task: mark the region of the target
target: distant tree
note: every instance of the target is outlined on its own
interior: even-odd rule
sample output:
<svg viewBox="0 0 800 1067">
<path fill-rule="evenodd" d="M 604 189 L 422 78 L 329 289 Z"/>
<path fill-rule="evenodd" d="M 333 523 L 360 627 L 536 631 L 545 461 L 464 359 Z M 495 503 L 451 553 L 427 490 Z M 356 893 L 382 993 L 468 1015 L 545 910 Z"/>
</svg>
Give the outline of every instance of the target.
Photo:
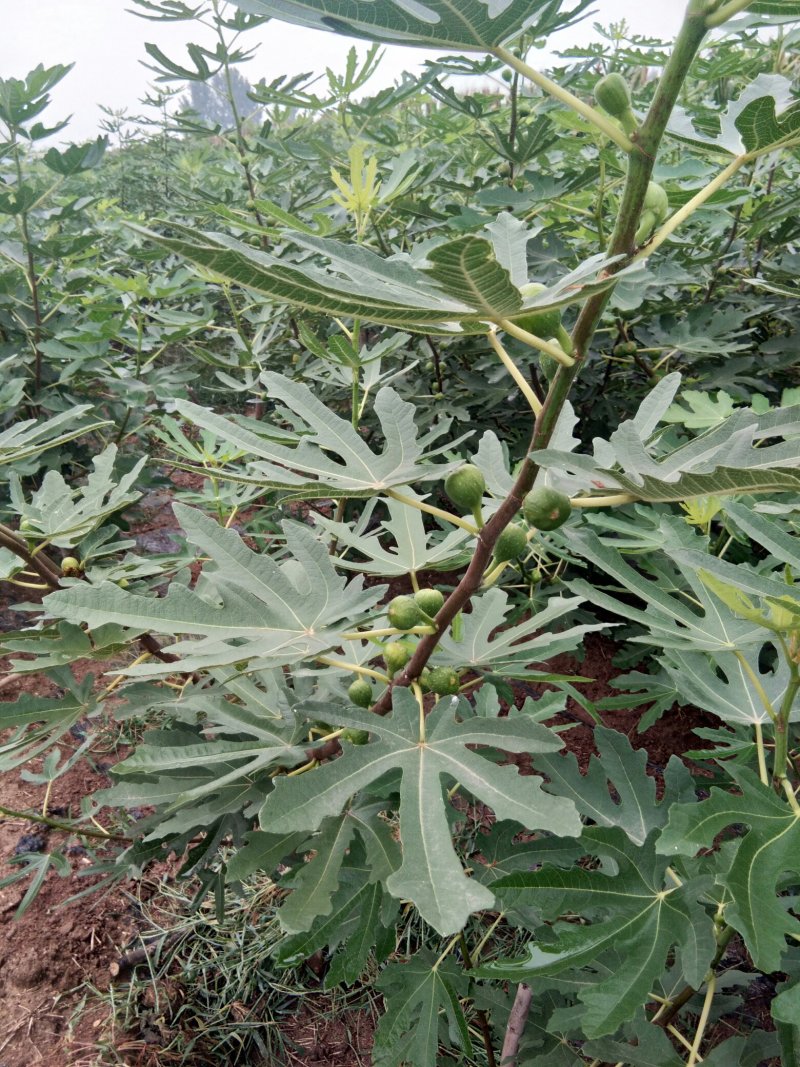
<svg viewBox="0 0 800 1067">
<path fill-rule="evenodd" d="M 183 96 L 180 102 L 184 110 L 194 111 L 204 122 L 227 129 L 235 126 L 234 106 L 241 121 L 247 126 L 254 126 L 261 122 L 261 110 L 249 97 L 251 86 L 247 78 L 233 67 L 230 72 L 231 93 L 224 72 L 220 71 L 207 82 L 191 82 L 188 95 Z"/>
</svg>

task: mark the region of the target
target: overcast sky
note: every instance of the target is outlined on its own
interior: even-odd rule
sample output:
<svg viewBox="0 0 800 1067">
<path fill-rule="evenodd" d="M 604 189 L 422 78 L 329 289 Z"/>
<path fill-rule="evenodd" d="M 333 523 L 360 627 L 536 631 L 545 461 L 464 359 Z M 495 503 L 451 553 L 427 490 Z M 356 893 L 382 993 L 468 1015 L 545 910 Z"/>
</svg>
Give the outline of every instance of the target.
<svg viewBox="0 0 800 1067">
<path fill-rule="evenodd" d="M 173 61 L 184 63 L 186 42 L 211 43 L 194 23 L 171 24 L 146 21 L 126 11 L 130 0 L 4 0 L 3 32 L 0 36 L 0 77 L 22 77 L 37 64 L 76 63 L 74 68 L 53 92 L 53 108 L 44 116 L 47 123 L 73 114 L 72 122 L 60 139 L 81 140 L 95 136 L 102 116 L 97 105 L 102 104 L 116 109 L 125 107 L 135 113 L 155 76 L 143 66 L 145 42 L 154 41 Z M 254 59 L 240 68 L 251 82 L 309 71 L 322 73 L 327 66 L 340 71 L 350 44 L 355 42 L 362 55 L 367 45 L 329 33 L 298 28 L 273 21 L 243 37 L 249 44 L 262 43 Z M 605 24 L 625 18 L 634 32 L 671 38 L 680 23 L 684 5 L 674 0 L 645 3 L 641 0 L 597 0 L 593 13 L 582 25 L 557 35 L 551 40 L 558 47 L 590 40 L 594 21 Z M 426 55 L 425 49 L 390 47 L 377 76 L 370 84 L 375 90 L 394 81 L 403 70 L 417 69 Z"/>
</svg>

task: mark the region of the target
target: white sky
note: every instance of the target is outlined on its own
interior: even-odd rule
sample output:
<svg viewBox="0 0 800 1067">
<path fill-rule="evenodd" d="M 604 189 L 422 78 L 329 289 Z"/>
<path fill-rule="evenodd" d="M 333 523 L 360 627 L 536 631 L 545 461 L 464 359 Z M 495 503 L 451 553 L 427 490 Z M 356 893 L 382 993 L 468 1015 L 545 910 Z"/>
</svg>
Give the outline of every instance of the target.
<svg viewBox="0 0 800 1067">
<path fill-rule="evenodd" d="M 195 23 L 170 24 L 147 21 L 125 11 L 130 0 L 0 0 L 3 28 L 0 38 L 0 77 L 21 77 L 38 64 L 75 63 L 75 67 L 52 93 L 53 104 L 42 118 L 49 124 L 73 114 L 70 125 L 59 138 L 80 141 L 96 136 L 102 115 L 97 103 L 116 109 L 127 107 L 132 114 L 141 111 L 139 103 L 155 76 L 140 63 L 149 59 L 144 51 L 145 41 L 155 42 L 167 56 L 182 65 L 186 60 L 185 43 L 212 44 Z M 341 72 L 347 51 L 354 42 L 362 55 L 367 45 L 329 33 L 304 29 L 273 21 L 243 36 L 244 44 L 262 42 L 255 58 L 240 68 L 251 82 L 309 71 L 321 74 L 327 66 Z M 608 23 L 626 18 L 633 32 L 671 38 L 678 28 L 685 5 L 675 0 L 598 0 L 586 22 L 551 39 L 556 47 L 591 40 L 593 22 Z M 422 49 L 390 47 L 378 73 L 369 85 L 374 90 L 393 82 L 403 70 L 418 69 L 422 61 L 431 56 Z M 532 54 L 547 63 L 542 52 Z"/>
</svg>

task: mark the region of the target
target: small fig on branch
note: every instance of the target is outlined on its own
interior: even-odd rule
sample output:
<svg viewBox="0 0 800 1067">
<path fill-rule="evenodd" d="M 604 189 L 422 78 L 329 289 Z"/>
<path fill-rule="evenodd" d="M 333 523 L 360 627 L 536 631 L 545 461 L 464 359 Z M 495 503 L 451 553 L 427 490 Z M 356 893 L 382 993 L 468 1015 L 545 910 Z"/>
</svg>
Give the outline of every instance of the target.
<svg viewBox="0 0 800 1067">
<path fill-rule="evenodd" d="M 610 115 L 618 120 L 629 137 L 637 128 L 637 122 L 632 110 L 630 89 L 624 77 L 616 71 L 602 78 L 595 86 L 594 94 L 596 102 Z"/>
<path fill-rule="evenodd" d="M 471 512 L 481 505 L 486 488 L 485 478 L 480 470 L 472 464 L 464 464 L 445 479 L 445 492 L 454 505 L 464 512 Z"/>
<path fill-rule="evenodd" d="M 650 182 L 645 198 L 639 227 L 635 235 L 635 241 L 638 246 L 648 240 L 655 230 L 666 218 L 669 213 L 669 204 L 666 191 L 661 186 L 654 182 Z"/>
<path fill-rule="evenodd" d="M 351 683 L 348 689 L 348 698 L 356 706 L 367 709 L 373 704 L 373 693 L 371 684 L 364 678 L 359 677 Z"/>
<path fill-rule="evenodd" d="M 419 606 L 412 596 L 402 595 L 394 598 L 389 604 L 387 614 L 391 626 L 399 630 L 410 630 L 423 622 L 422 613 Z"/>
<path fill-rule="evenodd" d="M 458 694 L 460 686 L 460 679 L 458 674 L 455 670 L 445 667 L 433 667 L 426 680 L 428 689 L 438 695 L 454 695 Z"/>
<path fill-rule="evenodd" d="M 385 644 L 383 650 L 383 654 L 385 665 L 391 677 L 403 668 L 408 662 L 412 655 L 412 651 L 405 640 L 398 640 Z"/>
<path fill-rule="evenodd" d="M 414 599 L 417 604 L 423 613 L 430 618 L 435 618 L 435 617 L 444 604 L 445 599 L 443 594 L 440 590 L 432 588 L 421 589 L 414 594 Z"/>
<path fill-rule="evenodd" d="M 572 506 L 568 496 L 550 487 L 539 487 L 531 490 L 526 496 L 523 502 L 523 514 L 526 521 L 534 528 L 546 532 L 554 530 L 563 525 L 571 514 Z"/>
<path fill-rule="evenodd" d="M 527 546 L 527 538 L 526 531 L 521 525 L 512 523 L 503 530 L 497 540 L 494 550 L 494 557 L 497 562 L 506 562 L 516 558 L 524 552 Z"/>
</svg>

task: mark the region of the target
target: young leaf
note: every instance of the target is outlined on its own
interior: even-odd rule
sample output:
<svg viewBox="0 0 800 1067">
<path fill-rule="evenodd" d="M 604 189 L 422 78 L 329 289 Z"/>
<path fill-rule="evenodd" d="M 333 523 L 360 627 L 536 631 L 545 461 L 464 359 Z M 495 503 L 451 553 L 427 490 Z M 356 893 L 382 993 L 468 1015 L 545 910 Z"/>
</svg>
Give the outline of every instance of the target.
<svg viewBox="0 0 800 1067">
<path fill-rule="evenodd" d="M 544 661 L 562 652 L 574 650 L 586 633 L 605 628 L 605 624 L 572 626 L 562 631 L 550 631 L 551 623 L 580 606 L 581 598 L 552 597 L 544 609 L 515 626 L 505 626 L 508 597 L 501 589 L 493 588 L 473 601 L 473 612 L 463 616 L 463 629 L 457 641 L 450 632 L 443 636 L 435 655 L 436 664 L 458 668 L 467 667 L 509 677 L 529 677 L 528 665 L 534 661 Z"/>
<path fill-rule="evenodd" d="M 12 499 L 21 517 L 29 523 L 31 529 L 58 547 L 71 548 L 112 515 L 138 499 L 142 494 L 134 488 L 147 459 L 141 459 L 130 471 L 117 480 L 113 471 L 118 449 L 112 444 L 92 460 L 94 470 L 88 476 L 84 485 L 76 489 L 70 487 L 61 474 L 54 470 L 47 471 L 40 488 L 34 492 L 29 503 L 25 503 L 19 477 L 12 472 L 10 487 Z"/>
<path fill-rule="evenodd" d="M 309 930 L 318 917 L 328 915 L 332 909 L 331 899 L 339 884 L 339 874 L 356 829 L 346 812 L 325 820 L 320 828 L 320 832 L 300 846 L 299 852 L 314 852 L 310 858 L 297 864 L 282 883 L 292 890 L 288 898 L 278 911 L 281 928 L 289 934 Z"/>
<path fill-rule="evenodd" d="M 644 749 L 634 750 L 625 736 L 617 731 L 597 726 L 594 731 L 594 740 L 599 752 L 599 758 L 592 755 L 586 774 L 582 774 L 574 755 L 538 757 L 535 766 L 549 779 L 544 788 L 555 795 L 572 799 L 583 816 L 600 826 L 622 828 L 633 843 L 643 844 L 652 831 L 666 824 L 671 803 L 694 799 L 694 783 L 689 771 L 677 756 L 671 757 L 664 773 L 664 793 L 660 801 L 656 802 L 656 780 L 646 772 L 647 753 Z M 616 797 L 612 799 L 611 786 Z"/>
<path fill-rule="evenodd" d="M 11 465 L 46 451 L 106 425 L 106 420 L 89 419 L 88 415 L 92 409 L 91 405 L 80 405 L 44 421 L 28 420 L 15 423 L 0 433 L 0 466 Z"/>
<path fill-rule="evenodd" d="M 765 724 L 770 723 L 770 716 L 761 693 L 766 695 L 774 712 L 780 708 L 784 697 L 791 683 L 791 673 L 783 656 L 778 655 L 773 667 L 764 667 L 762 656 L 774 650 L 773 644 L 766 643 L 738 654 L 715 652 L 712 657 L 686 650 L 670 650 L 662 661 L 665 669 L 674 682 L 676 693 L 682 701 L 696 706 L 719 717 L 726 723 Z M 761 691 L 753 684 L 753 678 L 757 678 Z M 796 709 L 792 718 L 797 719 L 800 709 Z"/>
<path fill-rule="evenodd" d="M 762 784 L 752 772 L 728 763 L 727 768 L 742 793 L 738 796 L 719 789 L 713 790 L 710 798 L 700 803 L 677 805 L 672 808 L 669 822 L 658 843 L 658 853 L 691 855 L 699 849 L 712 846 L 717 835 L 733 824 L 746 824 L 751 828 L 737 848 L 735 857 L 727 873 L 718 876 L 717 881 L 729 891 L 733 901 L 725 910 L 725 920 L 742 934 L 756 966 L 767 973 L 779 970 L 787 936 L 796 938 L 800 933 L 800 921 L 791 915 L 778 895 L 778 881 L 786 871 L 800 876 L 800 816 L 770 788 Z"/>
<path fill-rule="evenodd" d="M 386 879 L 386 888 L 396 897 L 413 900 L 423 918 L 444 936 L 459 931 L 473 912 L 493 905 L 493 893 L 465 875 L 453 846 L 442 794 L 442 779 L 461 783 L 461 787 L 490 806 L 499 819 L 511 819 L 529 828 L 541 828 L 568 835 L 580 832 L 580 821 L 572 803 L 544 795 L 539 777 L 520 777 L 514 767 L 498 767 L 467 746 L 478 745 L 513 752 L 544 752 L 558 750 L 562 744 L 548 729 L 524 717 L 491 720 L 472 717 L 460 722 L 455 715 L 469 715 L 469 705 L 452 697 L 441 700 L 425 720 L 425 737 L 420 737 L 420 709 L 412 693 L 403 688 L 394 692 L 394 709 L 386 718 L 356 708 L 336 712 L 337 724 L 368 731 L 378 738 L 365 745 L 349 747 L 339 759 L 297 777 L 279 777 L 261 812 L 261 826 L 270 833 L 298 829 L 316 830 L 326 817 L 339 815 L 352 796 L 391 772 L 401 772 L 399 818 L 403 858 L 401 867 Z"/>
<path fill-rule="evenodd" d="M 671 517 L 663 517 L 660 525 L 661 545 L 677 563 L 695 604 L 688 604 L 685 596 L 671 593 L 670 585 L 645 577 L 623 558 L 621 554 L 587 530 L 569 530 L 570 544 L 581 558 L 596 565 L 644 604 L 644 608 L 632 606 L 627 598 L 623 602 L 582 579 L 571 582 L 571 589 L 591 603 L 615 612 L 627 620 L 640 623 L 648 633 L 646 641 L 667 649 L 684 649 L 690 652 L 725 652 L 764 644 L 764 631 L 762 627 L 741 619 L 718 601 L 698 577 L 698 563 L 693 559 L 691 565 L 682 563 L 683 545 L 691 545 L 696 537 L 681 521 Z M 699 558 L 707 560 L 713 557 L 697 552 Z"/>
<path fill-rule="evenodd" d="M 793 95 L 791 82 L 782 75 L 761 73 L 742 91 L 737 100 L 731 103 L 720 118 L 720 134 L 716 136 L 697 132 L 686 112 L 676 107 L 670 123 L 669 132 L 680 139 L 721 150 L 736 156 L 753 151 L 765 152 L 779 148 L 784 141 L 795 140 L 800 133 L 800 108 Z M 749 9 L 757 9 L 759 4 L 751 4 Z"/>
<path fill-rule="evenodd" d="M 96 701 L 92 694 L 94 675 L 87 675 L 81 683 L 76 683 L 67 668 L 51 672 L 51 677 L 66 690 L 65 695 L 55 698 L 39 697 L 24 693 L 15 703 L 6 703 L 0 706 L 0 771 L 7 771 L 24 764 L 45 752 L 82 719 L 93 714 L 97 708 Z"/>
<path fill-rule="evenodd" d="M 248 661 L 250 670 L 287 664 L 310 658 L 339 643 L 338 631 L 355 623 L 381 600 L 382 587 L 365 590 L 360 576 L 348 584 L 337 574 L 332 559 L 310 529 L 296 522 L 283 524 L 290 556 L 279 563 L 264 554 L 253 553 L 236 533 L 183 504 L 174 507 L 189 540 L 211 559 L 213 567 L 200 585 L 205 595 L 174 584 L 162 599 L 134 595 L 107 583 L 93 588 L 78 584 L 47 597 L 48 611 L 86 622 L 91 627 L 111 623 L 172 635 L 197 635 L 197 640 L 185 640 L 169 647 L 181 657 L 181 670 L 190 671 Z M 147 675 L 170 673 L 176 669 L 174 663 L 150 663 L 128 673 Z"/>
<path fill-rule="evenodd" d="M 538 941 L 529 947 L 527 958 L 497 961 L 478 968 L 478 975 L 518 982 L 590 964 L 607 952 L 619 953 L 625 963 L 578 994 L 586 1009 L 581 1024 L 589 1038 L 609 1035 L 638 1011 L 644 991 L 662 973 L 666 957 L 674 945 L 679 945 L 686 980 L 695 987 L 701 985 L 716 945 L 711 921 L 698 900 L 708 888 L 708 880 L 696 879 L 678 886 L 666 876 L 667 861 L 659 861 L 654 850 L 655 833 L 641 846 L 631 844 L 621 829 L 592 827 L 583 834 L 584 850 L 598 854 L 604 865 L 602 871 L 577 867 L 566 869 L 547 865 L 536 871 L 509 875 L 493 885 L 502 902 L 534 903 L 555 918 L 565 912 L 603 912 L 605 917 L 584 925 L 557 923 L 554 927 L 555 941 Z"/>
<path fill-rule="evenodd" d="M 455 1039 L 459 1053 L 468 1057 L 472 1051 L 470 1036 L 459 998 L 466 993 L 467 980 L 465 974 L 452 959 L 438 960 L 431 951 L 423 949 L 406 962 L 392 962 L 384 970 L 377 984 L 386 999 L 386 1009 L 376 1031 L 372 1059 L 374 1067 L 403 1067 L 409 1063 L 419 1067 L 435 1067 L 440 1038 L 440 1015 L 449 1023 L 450 1045 Z"/>
<path fill-rule="evenodd" d="M 210 431 L 245 455 L 254 456 L 243 473 L 240 466 L 220 469 L 218 476 L 285 490 L 289 499 L 341 496 L 363 498 L 377 495 L 386 489 L 444 477 L 456 464 L 433 465 L 429 460 L 440 451 L 426 452 L 426 447 L 449 430 L 450 422 L 446 419 L 421 436 L 414 422 L 415 408 L 389 387 L 379 389 L 373 408 L 380 422 L 384 444 L 381 453 L 374 452 L 347 420 L 338 416 L 322 403 L 307 386 L 271 372 L 264 372 L 261 379 L 271 395 L 285 402 L 307 428 L 295 447 L 288 447 L 251 432 L 225 418 L 189 402 L 178 402 L 180 413 L 195 424 Z M 448 448 L 457 445 L 459 441 L 449 441 Z"/>
<path fill-rule="evenodd" d="M 587 1042 L 582 1048 L 586 1055 L 611 1063 L 623 1062 L 626 1067 L 683 1067 L 684 1061 L 675 1051 L 666 1033 L 662 1028 L 652 1025 L 644 1016 L 636 1019 L 632 1027 L 634 1043 L 613 1038 L 604 1038 Z"/>
<path fill-rule="evenodd" d="M 263 294 L 276 302 L 286 303 L 338 317 L 353 317 L 426 334 L 485 334 L 512 311 L 519 317 L 523 301 L 504 268 L 495 259 L 491 243 L 475 234 L 437 245 L 430 252 L 426 267 L 417 267 L 405 259 L 382 257 L 364 247 L 293 232 L 291 243 L 315 254 L 299 260 L 278 258 L 221 233 L 199 232 L 170 221 L 170 237 L 130 223 L 129 227 L 157 244 L 190 260 L 221 278 Z M 588 295 L 608 289 L 630 268 L 623 268 L 611 279 L 606 270 L 608 263 L 603 255 L 594 255 L 524 306 L 540 310 L 578 303 Z M 319 265 L 320 255 L 327 263 Z"/>
<path fill-rule="evenodd" d="M 344 569 L 388 577 L 397 577 L 424 570 L 451 571 L 468 564 L 470 557 L 467 544 L 469 536 L 467 532 L 459 528 L 444 534 L 435 530 L 427 530 L 421 511 L 388 498 L 385 502 L 390 517 L 382 522 L 378 529 L 367 531 L 364 527 L 369 516 L 366 510 L 356 525 L 316 516 L 315 522 L 334 538 L 341 548 L 355 550 L 364 558 L 350 561 L 344 551 L 335 558 L 336 565 Z M 403 488 L 403 495 L 414 497 L 413 489 Z M 392 543 L 387 543 L 387 533 Z"/>
<path fill-rule="evenodd" d="M 569 453 L 553 447 L 533 453 L 533 458 L 544 468 L 567 473 L 573 478 L 573 489 L 580 487 L 587 492 L 621 490 L 644 502 L 663 503 L 731 493 L 796 492 L 800 486 L 800 419 L 789 411 L 770 412 L 760 417 L 750 408 L 738 408 L 726 419 L 699 436 L 666 452 L 653 434 L 657 420 L 663 417 L 680 381 L 680 375 L 674 374 L 666 377 L 643 403 L 639 413 L 634 419 L 623 422 L 608 440 L 595 439 L 593 456 Z M 768 446 L 768 439 L 786 438 Z"/>
</svg>

